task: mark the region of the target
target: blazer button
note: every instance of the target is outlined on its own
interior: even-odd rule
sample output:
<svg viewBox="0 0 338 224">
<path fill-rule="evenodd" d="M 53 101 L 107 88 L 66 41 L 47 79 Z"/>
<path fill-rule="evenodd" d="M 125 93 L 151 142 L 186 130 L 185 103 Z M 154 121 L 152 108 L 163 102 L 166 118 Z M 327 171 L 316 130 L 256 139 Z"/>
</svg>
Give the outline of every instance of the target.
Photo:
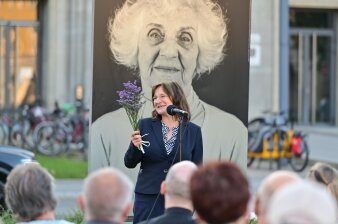
<svg viewBox="0 0 338 224">
<path fill-rule="evenodd" d="M 164 169 L 163 172 L 166 173 L 169 171 L 166 169 Z"/>
</svg>

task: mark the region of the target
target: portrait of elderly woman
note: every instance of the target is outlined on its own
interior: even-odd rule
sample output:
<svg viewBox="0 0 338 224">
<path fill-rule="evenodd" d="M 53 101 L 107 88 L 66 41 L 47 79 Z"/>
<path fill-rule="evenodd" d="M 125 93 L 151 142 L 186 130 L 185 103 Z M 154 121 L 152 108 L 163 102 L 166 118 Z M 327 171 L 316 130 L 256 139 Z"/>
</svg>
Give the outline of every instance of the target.
<svg viewBox="0 0 338 224">
<path fill-rule="evenodd" d="M 174 81 L 180 84 L 184 91 L 191 111 L 191 121 L 201 127 L 203 138 L 203 161 L 214 160 L 230 160 L 238 164 L 242 169 L 246 170 L 247 130 L 245 125 L 247 121 L 248 65 L 249 3 L 245 1 L 224 0 L 219 2 L 211 0 L 128 0 L 114 2 L 115 9 L 108 11 L 106 2 L 96 1 L 95 6 L 94 39 L 94 61 L 92 117 L 93 121 L 91 128 L 91 145 L 89 155 L 90 170 L 109 165 L 124 168 L 123 157 L 130 143 L 130 134 L 132 129 L 124 108 L 113 107 L 115 91 L 123 89 L 122 82 L 138 79 L 147 100 L 140 113 L 143 118 L 150 117 L 153 106 L 151 99 L 151 87 L 159 83 L 168 81 Z M 96 33 L 105 29 L 104 24 L 98 24 L 105 19 L 97 20 L 97 16 L 103 17 L 104 12 L 110 12 L 108 22 L 108 32 L 100 39 L 95 38 Z M 220 108 L 225 105 L 229 108 L 237 106 L 237 112 L 242 114 L 242 120 Z M 103 43 L 99 40 L 107 41 L 111 52 L 106 57 L 102 56 Z M 110 74 L 103 75 L 102 61 L 115 65 L 106 66 Z M 227 41 L 231 37 L 236 43 L 227 50 Z M 227 62 L 228 70 L 218 69 L 228 58 L 232 58 Z M 229 75 L 235 79 L 233 83 L 224 82 Z M 104 85 L 109 86 L 109 94 L 104 94 Z M 231 105 L 226 105 L 230 98 L 234 98 Z M 238 20 L 226 17 L 227 15 L 236 16 Z M 232 22 L 233 28 L 229 29 L 228 25 Z M 232 29 L 235 34 L 231 36 Z M 234 52 L 232 56 L 227 53 Z M 116 77 L 111 79 L 107 76 Z M 213 105 L 206 103 L 210 101 Z M 219 74 L 214 76 L 214 72 Z"/>
</svg>

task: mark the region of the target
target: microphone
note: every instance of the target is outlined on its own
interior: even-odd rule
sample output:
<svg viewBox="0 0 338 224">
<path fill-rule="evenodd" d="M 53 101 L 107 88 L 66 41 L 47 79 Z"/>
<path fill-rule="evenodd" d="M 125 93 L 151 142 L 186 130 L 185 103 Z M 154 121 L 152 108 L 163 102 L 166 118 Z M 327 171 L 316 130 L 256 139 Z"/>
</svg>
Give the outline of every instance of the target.
<svg viewBox="0 0 338 224">
<path fill-rule="evenodd" d="M 169 105 L 167 108 L 167 113 L 172 116 L 174 115 L 178 115 L 187 116 L 188 114 L 189 113 L 185 111 L 177 108 L 175 105 Z"/>
</svg>

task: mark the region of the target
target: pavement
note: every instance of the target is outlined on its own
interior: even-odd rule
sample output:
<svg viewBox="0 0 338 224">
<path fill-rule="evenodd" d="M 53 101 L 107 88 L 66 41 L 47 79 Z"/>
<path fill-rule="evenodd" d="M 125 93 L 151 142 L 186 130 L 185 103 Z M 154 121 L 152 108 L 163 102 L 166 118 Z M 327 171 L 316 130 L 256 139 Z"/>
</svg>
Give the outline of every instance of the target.
<svg viewBox="0 0 338 224">
<path fill-rule="evenodd" d="M 308 134 L 307 140 L 310 152 L 309 159 L 310 157 L 310 162 L 307 168 L 299 174 L 304 177 L 308 171 L 309 167 L 315 162 L 320 161 L 327 162 L 338 168 L 338 128 L 332 128 L 324 127 L 322 128 L 300 127 L 295 128 Z M 56 180 L 56 194 L 58 201 L 58 205 L 56 209 L 56 213 L 61 216 L 72 214 L 73 211 L 79 209 L 77 203 L 77 198 L 81 192 L 83 180 Z M 266 160 L 259 164 L 256 160 L 248 170 L 248 175 L 251 187 L 253 193 L 257 191 L 257 189 L 263 178 L 276 169 L 276 167 L 270 171 L 269 164 Z M 286 165 L 281 169 L 291 170 L 291 168 Z"/>
<path fill-rule="evenodd" d="M 310 160 L 315 161 L 321 161 L 330 163 L 338 165 L 338 127 L 334 128 L 329 128 L 325 127 L 321 128 L 316 127 L 315 129 L 310 127 L 300 127 L 299 129 L 308 134 L 307 140 L 309 147 L 310 152 L 309 156 Z"/>
<path fill-rule="evenodd" d="M 75 210 L 79 209 L 77 202 L 78 197 L 81 193 L 82 189 L 83 181 L 82 179 L 57 179 L 55 183 L 55 189 L 57 200 L 56 214 L 63 217 L 69 214 L 73 214 Z"/>
</svg>

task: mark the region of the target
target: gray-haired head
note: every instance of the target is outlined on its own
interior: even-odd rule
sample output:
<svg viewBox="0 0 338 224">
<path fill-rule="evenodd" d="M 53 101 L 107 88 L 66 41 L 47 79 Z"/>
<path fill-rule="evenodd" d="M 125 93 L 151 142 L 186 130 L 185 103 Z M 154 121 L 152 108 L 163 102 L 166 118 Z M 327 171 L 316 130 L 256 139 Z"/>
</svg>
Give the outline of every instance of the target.
<svg viewBox="0 0 338 224">
<path fill-rule="evenodd" d="M 20 221 L 28 221 L 33 220 L 44 213 L 55 210 L 56 204 L 56 199 L 54 193 L 54 181 L 53 177 L 49 174 L 47 170 L 42 167 L 38 164 L 34 163 L 27 164 L 23 164 L 16 167 L 12 170 L 7 178 L 7 181 L 5 187 L 5 196 L 6 204 L 13 212 L 17 216 Z"/>
<path fill-rule="evenodd" d="M 307 181 L 298 181 L 285 186 L 273 195 L 269 204 L 266 217 L 267 219 L 267 223 L 274 224 L 286 224 L 284 223 L 293 224 L 333 224 L 337 223 L 337 206 L 336 202 L 331 194 L 328 193 L 324 187 L 316 183 Z"/>
<path fill-rule="evenodd" d="M 197 170 L 197 166 L 193 163 L 190 161 L 183 161 L 178 163 L 177 163 L 170 168 L 166 178 L 165 180 L 166 184 L 166 194 L 172 198 L 177 198 L 181 199 L 190 200 L 190 180 L 193 173 Z"/>
<path fill-rule="evenodd" d="M 296 181 L 300 181 L 301 179 L 296 173 L 289 171 L 282 170 L 280 171 L 276 171 L 267 176 L 262 182 L 256 194 L 255 203 L 255 212 L 258 217 L 258 222 L 262 224 L 266 222 L 265 217 L 267 208 L 270 200 L 274 193 L 286 185 Z"/>
<path fill-rule="evenodd" d="M 103 168 L 93 172 L 85 179 L 84 184 L 84 192 L 83 192 L 86 216 L 93 220 L 116 220 L 120 218 L 121 214 L 131 201 L 133 188 L 133 184 L 128 177 L 118 170 L 113 168 Z"/>
<path fill-rule="evenodd" d="M 152 15 L 156 16 L 161 15 L 163 19 L 166 15 L 171 15 L 178 12 L 179 10 L 183 10 L 187 13 L 195 13 L 198 21 L 197 38 L 199 50 L 197 61 L 197 66 L 194 75 L 199 75 L 212 70 L 215 66 L 221 62 L 224 56 L 224 48 L 227 37 L 227 31 L 226 22 L 221 7 L 215 1 L 207 0 L 126 0 L 123 6 L 115 12 L 115 16 L 111 18 L 108 27 L 110 34 L 110 48 L 117 62 L 131 68 L 138 68 L 138 48 L 140 31 L 143 26 L 142 22 L 145 15 Z"/>
</svg>

